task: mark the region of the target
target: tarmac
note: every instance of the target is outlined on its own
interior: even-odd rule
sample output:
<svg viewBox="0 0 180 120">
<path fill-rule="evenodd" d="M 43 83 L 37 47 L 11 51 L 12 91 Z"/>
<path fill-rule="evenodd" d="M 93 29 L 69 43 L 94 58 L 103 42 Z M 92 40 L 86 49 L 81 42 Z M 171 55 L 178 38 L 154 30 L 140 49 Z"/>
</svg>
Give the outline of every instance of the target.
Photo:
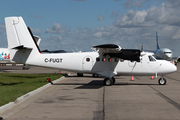
<svg viewBox="0 0 180 120">
<path fill-rule="evenodd" d="M 4 118 L 6 120 L 132 120 L 180 120 L 180 74 L 180 65 L 178 65 L 178 70 L 174 73 L 164 76 L 167 81 L 167 85 L 159 85 L 158 82 L 159 77 L 152 80 L 150 76 L 138 77 L 134 77 L 135 81 L 131 81 L 131 76 L 115 76 L 116 80 L 115 85 L 109 86 L 103 86 L 103 77 L 94 78 L 92 75 L 85 74 L 84 77 L 77 77 L 76 73 L 72 73 L 67 77 L 65 77 L 52 85 L 49 84 L 46 88 L 35 94 L 30 95 L 13 106 L 5 111 L 0 113 L 0 117 Z M 36 70 L 41 72 L 48 72 L 52 70 L 52 73 L 57 72 L 60 70 L 47 69 L 45 68 L 31 67 L 31 69 L 22 71 L 28 72 Z M 17 70 L 12 70 L 8 69 L 8 72 L 17 72 Z M 0 69 L 1 73 L 3 71 Z"/>
</svg>

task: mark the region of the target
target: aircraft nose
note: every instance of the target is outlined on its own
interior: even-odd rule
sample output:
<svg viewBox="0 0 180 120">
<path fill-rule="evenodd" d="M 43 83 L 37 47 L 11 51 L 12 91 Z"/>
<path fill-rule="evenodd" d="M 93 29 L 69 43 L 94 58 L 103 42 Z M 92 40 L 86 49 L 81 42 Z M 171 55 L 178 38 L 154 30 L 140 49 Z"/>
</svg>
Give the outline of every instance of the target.
<svg viewBox="0 0 180 120">
<path fill-rule="evenodd" d="M 169 62 L 166 66 L 168 68 L 168 72 L 171 72 L 169 73 L 174 72 L 177 70 L 177 67 L 173 64 Z"/>
<path fill-rule="evenodd" d="M 171 67 L 172 72 L 173 72 L 177 71 L 177 68 L 173 63 Z"/>
<path fill-rule="evenodd" d="M 161 71 L 164 74 L 172 73 L 175 72 L 177 70 L 177 67 L 173 64 L 171 62 L 168 61 L 162 61 L 162 63 L 161 63 L 161 70 L 163 70 Z M 163 72 L 162 71 L 163 71 Z"/>
<path fill-rule="evenodd" d="M 168 58 L 172 58 L 172 54 L 167 54 Z"/>
</svg>

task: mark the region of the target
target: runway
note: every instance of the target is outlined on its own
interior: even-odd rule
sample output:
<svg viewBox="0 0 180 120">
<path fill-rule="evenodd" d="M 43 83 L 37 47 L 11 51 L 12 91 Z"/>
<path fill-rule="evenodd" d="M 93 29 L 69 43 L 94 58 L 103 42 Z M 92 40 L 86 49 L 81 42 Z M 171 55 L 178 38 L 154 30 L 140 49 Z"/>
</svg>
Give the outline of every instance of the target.
<svg viewBox="0 0 180 120">
<path fill-rule="evenodd" d="M 168 120 L 176 120 L 180 119 L 180 74 L 180 66 L 179 64 L 177 72 L 165 76 L 167 83 L 166 85 L 159 85 L 158 82 L 159 76 L 156 80 L 151 80 L 150 77 L 135 77 L 135 81 L 131 81 L 129 76 L 116 76 L 116 81 L 115 85 L 111 86 L 103 86 L 103 77 L 95 78 L 90 75 L 84 75 L 84 77 L 78 77 L 73 73 L 68 77 L 65 78 L 60 82 L 50 86 L 50 87 L 40 93 L 30 97 L 23 101 L 19 103 L 14 107 L 0 114 L 0 116 L 7 120 L 122 120 L 126 119 L 141 120 L 161 120 L 159 119 Z"/>
</svg>

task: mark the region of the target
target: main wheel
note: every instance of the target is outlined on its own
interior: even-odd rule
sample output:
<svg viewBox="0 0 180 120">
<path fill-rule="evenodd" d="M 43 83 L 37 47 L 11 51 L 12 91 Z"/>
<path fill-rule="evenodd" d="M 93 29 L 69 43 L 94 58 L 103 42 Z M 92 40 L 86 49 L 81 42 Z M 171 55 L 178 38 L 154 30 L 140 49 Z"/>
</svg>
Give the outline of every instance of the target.
<svg viewBox="0 0 180 120">
<path fill-rule="evenodd" d="M 93 74 L 93 77 L 97 78 L 99 75 L 97 74 Z"/>
<path fill-rule="evenodd" d="M 166 79 L 164 78 L 160 78 L 158 82 L 160 86 L 161 85 L 165 85 L 166 83 Z"/>
<path fill-rule="evenodd" d="M 115 84 L 115 79 L 116 78 L 112 77 L 112 84 Z"/>
<path fill-rule="evenodd" d="M 78 78 L 79 77 L 83 77 L 83 73 L 77 73 Z"/>
<path fill-rule="evenodd" d="M 104 81 L 104 85 L 109 86 L 111 86 L 113 84 L 113 80 L 110 78 L 105 78 Z"/>
</svg>

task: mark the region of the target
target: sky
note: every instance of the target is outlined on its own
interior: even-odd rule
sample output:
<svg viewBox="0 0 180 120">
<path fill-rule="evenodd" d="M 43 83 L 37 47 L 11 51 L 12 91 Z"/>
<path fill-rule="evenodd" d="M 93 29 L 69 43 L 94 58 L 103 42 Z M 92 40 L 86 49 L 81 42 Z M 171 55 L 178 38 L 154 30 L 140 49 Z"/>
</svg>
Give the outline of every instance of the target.
<svg viewBox="0 0 180 120">
<path fill-rule="evenodd" d="M 29 26 L 32 30 L 33 34 L 38 36 L 41 38 L 40 49 L 43 50 L 47 49 L 50 50 L 83 51 L 91 51 L 91 47 L 96 45 L 107 44 L 117 44 L 123 48 L 132 49 L 141 49 L 142 42 L 145 50 L 156 50 L 156 31 L 158 32 L 159 44 L 160 48 L 170 48 L 173 52 L 173 56 L 180 56 L 180 50 L 178 49 L 180 45 L 180 0 L 18 0 L 14 1 L 10 0 L 1 0 L 0 9 L 0 48 L 7 48 L 7 41 L 5 25 L 4 18 L 12 16 L 22 16 L 27 26 Z"/>
</svg>

